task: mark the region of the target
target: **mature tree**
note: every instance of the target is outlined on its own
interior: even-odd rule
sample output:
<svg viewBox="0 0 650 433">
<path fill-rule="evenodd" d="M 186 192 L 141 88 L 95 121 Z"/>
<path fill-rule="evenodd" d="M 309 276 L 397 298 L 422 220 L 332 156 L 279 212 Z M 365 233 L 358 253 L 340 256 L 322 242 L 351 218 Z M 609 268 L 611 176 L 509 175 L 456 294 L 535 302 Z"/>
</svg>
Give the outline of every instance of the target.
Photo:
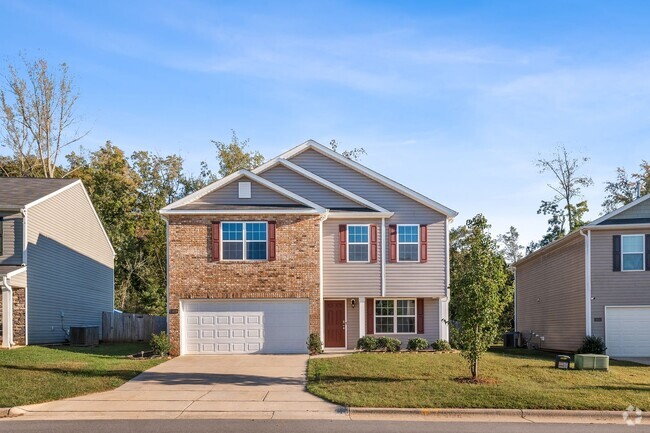
<svg viewBox="0 0 650 433">
<path fill-rule="evenodd" d="M 524 247 L 519 243 L 520 236 L 517 230 L 514 226 L 511 226 L 508 231 L 504 234 L 498 236 L 498 240 L 501 244 L 502 248 L 502 253 L 509 266 L 513 264 L 523 257 L 523 251 Z"/>
<path fill-rule="evenodd" d="M 217 151 L 217 158 L 219 165 L 219 169 L 218 173 L 220 177 L 224 177 L 241 169 L 252 169 L 260 165 L 264 162 L 264 157 L 259 151 L 250 151 L 246 149 L 249 143 L 248 139 L 241 141 L 233 129 L 231 140 L 228 144 L 219 141 L 211 140 L 216 147 Z"/>
<path fill-rule="evenodd" d="M 491 236 L 486 218 L 479 214 L 467 222 L 463 229 L 456 232 L 456 253 L 451 256 L 451 286 L 453 312 L 450 329 L 452 339 L 460 346 L 462 355 L 468 361 L 473 380 L 477 380 L 479 375 L 479 360 L 502 331 L 502 317 L 509 300 L 508 279 L 507 266 L 498 248 L 497 243 Z"/>
<path fill-rule="evenodd" d="M 607 195 L 602 205 L 605 213 L 611 212 L 617 208 L 633 201 L 636 197 L 637 191 L 637 187 L 640 186 L 641 192 L 650 193 L 650 163 L 644 159 L 640 165 L 639 171 L 630 174 L 622 167 L 617 168 L 617 173 L 616 180 L 606 182 L 605 191 Z"/>
<path fill-rule="evenodd" d="M 340 151 L 341 155 L 348 159 L 358 162 L 362 156 L 367 154 L 366 150 L 361 147 L 356 147 L 351 149 Z M 335 138 L 330 141 L 330 147 L 333 151 L 338 152 L 339 144 Z"/>
<path fill-rule="evenodd" d="M 13 154 L 15 163 L 14 168 L 18 175 L 33 177 L 64 177 L 67 173 L 62 171 L 57 164 L 65 148 L 83 138 L 87 134 L 79 132 L 76 128 L 79 119 L 75 111 L 78 97 L 73 81 L 68 74 L 67 64 L 62 63 L 55 74 L 51 72 L 46 61 L 42 59 L 33 62 L 23 59 L 24 71 L 12 65 L 8 65 L 8 74 L 6 84 L 0 91 L 1 120 L 2 124 L 1 136 L 2 142 Z"/>
</svg>

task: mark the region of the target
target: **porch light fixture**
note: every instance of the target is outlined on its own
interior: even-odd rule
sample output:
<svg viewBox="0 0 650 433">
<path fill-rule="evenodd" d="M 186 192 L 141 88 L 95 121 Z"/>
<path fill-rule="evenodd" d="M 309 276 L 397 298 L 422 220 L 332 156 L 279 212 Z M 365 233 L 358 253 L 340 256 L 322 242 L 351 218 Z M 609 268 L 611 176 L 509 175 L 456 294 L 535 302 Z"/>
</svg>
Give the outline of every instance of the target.
<svg viewBox="0 0 650 433">
<path fill-rule="evenodd" d="M 352 299 L 351 302 L 351 306 L 354 310 L 356 303 L 355 299 Z"/>
</svg>

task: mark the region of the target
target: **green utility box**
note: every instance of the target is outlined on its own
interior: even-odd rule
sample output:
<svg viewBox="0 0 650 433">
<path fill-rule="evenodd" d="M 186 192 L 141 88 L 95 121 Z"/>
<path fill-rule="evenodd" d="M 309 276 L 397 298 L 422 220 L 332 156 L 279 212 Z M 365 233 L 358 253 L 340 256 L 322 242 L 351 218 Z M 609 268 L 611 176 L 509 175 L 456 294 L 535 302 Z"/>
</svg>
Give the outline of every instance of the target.
<svg viewBox="0 0 650 433">
<path fill-rule="evenodd" d="M 605 355 L 589 354 L 576 354 L 574 358 L 574 365 L 576 370 L 601 370 L 608 371 L 609 367 L 609 356 Z"/>
</svg>

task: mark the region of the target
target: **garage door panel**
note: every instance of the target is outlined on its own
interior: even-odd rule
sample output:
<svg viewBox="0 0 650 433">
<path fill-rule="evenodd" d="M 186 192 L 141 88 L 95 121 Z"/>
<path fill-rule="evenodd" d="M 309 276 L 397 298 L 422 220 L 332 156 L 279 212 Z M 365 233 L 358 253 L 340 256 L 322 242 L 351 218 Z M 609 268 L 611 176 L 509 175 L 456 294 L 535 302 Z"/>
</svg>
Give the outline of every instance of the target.
<svg viewBox="0 0 650 433">
<path fill-rule="evenodd" d="M 608 307 L 606 309 L 606 340 L 607 352 L 610 356 L 629 357 L 645 357 L 650 356 L 650 306 L 630 307 Z"/>
<path fill-rule="evenodd" d="M 309 307 L 308 300 L 291 300 L 273 301 L 183 301 L 184 327 L 183 331 L 185 354 L 264 353 L 306 353 L 306 342 L 309 324 Z"/>
</svg>

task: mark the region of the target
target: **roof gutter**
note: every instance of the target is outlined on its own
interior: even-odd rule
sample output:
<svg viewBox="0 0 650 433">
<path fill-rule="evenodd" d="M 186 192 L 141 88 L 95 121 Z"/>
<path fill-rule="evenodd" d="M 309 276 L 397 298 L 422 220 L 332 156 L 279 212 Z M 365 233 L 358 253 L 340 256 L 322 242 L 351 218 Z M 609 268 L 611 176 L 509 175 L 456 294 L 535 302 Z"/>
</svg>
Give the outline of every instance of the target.
<svg viewBox="0 0 650 433">
<path fill-rule="evenodd" d="M 600 225 L 586 226 L 582 229 L 595 230 L 613 230 L 636 229 L 645 229 L 650 228 L 650 223 L 636 223 L 634 224 L 622 224 Z"/>
<path fill-rule="evenodd" d="M 591 329 L 591 304 L 592 300 L 591 279 L 591 230 L 587 230 L 586 235 L 584 229 L 580 229 L 580 233 L 585 239 L 585 326 L 585 330 L 586 336 L 590 336 L 592 334 Z"/>
<path fill-rule="evenodd" d="M 324 214 L 320 210 L 311 209 L 297 210 L 281 209 L 263 210 L 259 209 L 251 210 L 168 210 L 162 209 L 158 212 L 163 216 L 168 215 L 254 215 L 277 214 Z"/>
</svg>

